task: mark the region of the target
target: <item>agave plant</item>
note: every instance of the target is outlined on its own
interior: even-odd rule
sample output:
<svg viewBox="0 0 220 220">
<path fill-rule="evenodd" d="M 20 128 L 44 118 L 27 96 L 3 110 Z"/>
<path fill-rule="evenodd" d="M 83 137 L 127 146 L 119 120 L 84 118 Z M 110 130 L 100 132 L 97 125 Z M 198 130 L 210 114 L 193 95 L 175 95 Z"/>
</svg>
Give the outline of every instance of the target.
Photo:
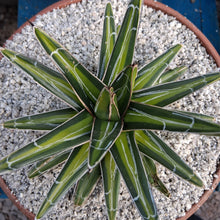
<svg viewBox="0 0 220 220">
<path fill-rule="evenodd" d="M 104 187 L 108 218 L 114 220 L 116 215 L 120 178 L 122 176 L 133 200 L 143 219 L 157 219 L 158 217 L 150 186 L 154 186 L 167 196 L 170 196 L 168 191 L 157 175 L 155 160 L 182 178 L 200 187 L 204 186 L 202 181 L 184 161 L 162 140 L 157 135 L 154 130 L 165 130 L 175 132 L 192 132 L 209 135 L 220 135 L 220 125 L 212 122 L 212 117 L 196 113 L 168 110 L 163 107 L 220 78 L 220 72 L 212 73 L 181 81 L 175 81 L 187 68 L 183 66 L 168 70 L 165 70 L 180 49 L 181 45 L 174 46 L 153 61 L 139 69 L 133 62 L 133 54 L 142 4 L 142 0 L 130 0 L 122 25 L 116 29 L 110 2 L 106 7 L 99 64 L 97 74 L 91 73 L 80 63 L 62 46 L 42 30 L 33 25 L 34 32 L 41 45 L 59 68 L 60 72 L 51 69 L 35 60 L 5 48 L 1 48 L 1 53 L 13 63 L 21 68 L 42 86 L 68 104 L 69 108 L 24 117 L 4 122 L 4 127 L 9 128 L 41 130 L 51 130 L 43 136 L 6 157 L 0 161 L 0 174 L 6 173 L 30 164 L 35 164 L 28 174 L 32 178 L 65 161 L 61 171 L 48 193 L 35 218 L 40 219 L 75 183 L 75 196 L 74 201 L 76 205 L 81 205 L 91 193 L 100 177 L 102 177 Z"/>
</svg>

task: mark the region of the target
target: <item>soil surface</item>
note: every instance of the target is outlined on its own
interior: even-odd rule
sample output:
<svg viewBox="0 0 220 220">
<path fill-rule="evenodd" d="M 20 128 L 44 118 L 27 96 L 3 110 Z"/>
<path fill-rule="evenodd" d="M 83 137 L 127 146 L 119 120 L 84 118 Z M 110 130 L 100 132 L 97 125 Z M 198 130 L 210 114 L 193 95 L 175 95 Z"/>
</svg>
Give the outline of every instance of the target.
<svg viewBox="0 0 220 220">
<path fill-rule="evenodd" d="M 0 4 L 0 45 L 3 45 L 6 39 L 10 37 L 10 36 L 17 28 L 17 7 L 15 6 L 4 6 Z M 203 220 L 220 220 L 220 192 L 215 191 L 205 204 L 196 212 L 197 217 L 198 216 Z M 28 219 L 24 216 L 19 211 L 12 203 L 9 199 L 0 199 L 0 220 L 24 220 Z M 219 25 L 220 23 L 220 0 L 216 0 L 219 18 Z M 191 217 L 190 220 L 196 219 L 195 217 Z"/>
</svg>

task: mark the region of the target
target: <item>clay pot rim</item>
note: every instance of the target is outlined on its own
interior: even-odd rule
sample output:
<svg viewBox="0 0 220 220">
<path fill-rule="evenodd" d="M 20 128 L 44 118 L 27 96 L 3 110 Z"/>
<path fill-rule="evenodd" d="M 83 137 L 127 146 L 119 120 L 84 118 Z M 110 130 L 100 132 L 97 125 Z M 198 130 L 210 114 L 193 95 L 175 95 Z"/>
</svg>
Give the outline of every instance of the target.
<svg viewBox="0 0 220 220">
<path fill-rule="evenodd" d="M 166 14 L 174 17 L 180 22 L 192 31 L 199 39 L 201 44 L 206 48 L 207 52 L 215 61 L 218 67 L 220 67 L 220 57 L 218 53 L 214 47 L 211 43 L 197 27 L 185 17 L 175 10 L 159 2 L 156 2 L 152 0 L 144 0 L 144 4 L 156 10 L 160 10 Z M 212 193 L 219 183 L 220 181 L 220 165 L 218 163 L 216 173 L 214 174 L 212 186 L 209 190 L 205 190 L 203 194 L 200 198 L 199 202 L 193 205 L 190 210 L 187 211 L 183 217 L 177 218 L 177 220 L 186 220 L 199 209 Z M 0 179 L 0 186 L 5 193 L 8 197 L 18 208 L 24 215 L 30 219 L 35 219 L 35 215 L 31 212 L 23 207 L 20 203 L 16 197 L 10 190 L 1 176 Z M 53 10 L 54 9 L 63 8 L 71 4 L 81 2 L 81 0 L 62 0 L 49 6 L 38 13 L 29 20 L 30 22 L 34 22 L 37 16 L 44 14 Z M 25 26 L 29 25 L 29 22 L 27 21 L 14 32 L 8 40 L 12 40 L 15 34 L 20 33 Z"/>
</svg>

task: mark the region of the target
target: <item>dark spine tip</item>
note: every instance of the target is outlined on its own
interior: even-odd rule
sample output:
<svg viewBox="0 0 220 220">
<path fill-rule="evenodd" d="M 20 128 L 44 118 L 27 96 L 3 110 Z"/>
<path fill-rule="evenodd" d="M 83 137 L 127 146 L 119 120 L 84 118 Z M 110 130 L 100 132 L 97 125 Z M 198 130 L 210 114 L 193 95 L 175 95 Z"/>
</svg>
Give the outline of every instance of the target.
<svg viewBox="0 0 220 220">
<path fill-rule="evenodd" d="M 28 23 L 33 27 L 35 26 L 27 17 L 25 18 Z"/>
</svg>

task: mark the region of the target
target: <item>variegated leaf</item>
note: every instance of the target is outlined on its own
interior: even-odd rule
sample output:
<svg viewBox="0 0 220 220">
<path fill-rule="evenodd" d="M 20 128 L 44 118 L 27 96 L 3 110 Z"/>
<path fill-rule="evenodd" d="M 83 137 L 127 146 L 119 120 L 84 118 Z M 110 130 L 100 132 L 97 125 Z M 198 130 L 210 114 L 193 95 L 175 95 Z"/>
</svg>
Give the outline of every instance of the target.
<svg viewBox="0 0 220 220">
<path fill-rule="evenodd" d="M 157 189 L 167 197 L 170 197 L 170 194 L 168 190 L 161 180 L 160 179 L 157 174 L 157 169 L 155 164 L 153 160 L 147 156 L 143 156 L 142 154 L 142 159 L 145 170 L 148 176 L 148 179 L 151 185 L 153 186 Z"/>
<path fill-rule="evenodd" d="M 179 44 L 177 44 L 177 45 L 171 48 L 163 54 L 154 60 L 150 63 L 141 68 L 138 72 L 138 74 L 135 83 L 134 90 L 138 90 L 149 87 L 155 84 L 159 78 L 160 76 L 167 67 L 168 65 L 173 59 L 177 53 L 178 53 L 182 46 Z"/>
<path fill-rule="evenodd" d="M 35 60 L 18 53 L 15 52 L 4 48 L 1 48 L 1 53 L 9 59 L 12 63 L 17 65 L 18 66 L 28 74 L 38 83 L 49 91 L 56 96 L 61 99 L 72 107 L 77 110 L 81 110 L 82 109 L 82 105 L 69 84 L 61 74 Z"/>
<path fill-rule="evenodd" d="M 62 197 L 73 185 L 75 183 L 88 171 L 87 161 L 88 155 L 89 144 L 84 144 L 83 146 L 75 148 L 72 152 L 56 180 L 49 191 L 46 198 L 43 202 L 36 216 L 36 219 L 39 219 L 43 217 L 49 210 L 53 206 L 59 201 Z"/>
<path fill-rule="evenodd" d="M 71 118 L 78 113 L 71 108 L 67 108 L 67 109 L 54 110 L 54 111 L 42 113 L 34 115 L 27 116 L 7 121 L 2 124 L 6 128 L 27 129 L 38 130 L 51 130 Z"/>
<path fill-rule="evenodd" d="M 114 92 L 116 93 L 117 97 L 118 107 L 120 115 L 123 116 L 125 113 L 127 109 L 130 102 L 131 97 L 135 79 L 137 74 L 137 65 L 132 65 L 134 66 L 129 66 L 124 69 L 116 78 L 113 82 L 111 86 L 112 87 L 114 88 Z"/>
<path fill-rule="evenodd" d="M 115 78 L 124 68 L 132 63 L 133 56 L 137 30 L 138 26 L 141 8 L 142 2 L 142 0 L 131 0 L 129 4 L 122 24 L 115 44 L 105 73 L 104 76 L 103 81 L 106 85 L 110 85 L 111 83 Z"/>
<path fill-rule="evenodd" d="M 140 102 L 146 104 L 161 106 L 161 107 L 169 104 L 203 87 L 215 81 L 220 79 L 220 72 L 216 72 L 216 73 L 207 74 L 202 76 L 200 76 L 193 78 L 176 82 L 173 82 L 162 84 L 152 87 L 137 91 L 134 92 L 132 98 L 133 101 Z"/>
<path fill-rule="evenodd" d="M 94 169 L 89 171 L 85 174 L 83 176 L 77 183 L 77 185 L 74 194 L 74 204 L 78 206 L 81 206 L 86 200 L 93 191 L 97 183 L 101 176 L 100 166 L 96 166 Z"/>
<path fill-rule="evenodd" d="M 111 154 L 108 152 L 103 159 L 101 163 L 103 183 L 104 187 L 105 198 L 108 216 L 108 219 L 111 220 L 115 220 L 116 216 L 116 212 L 118 207 L 118 199 L 120 184 L 120 174 Z"/>
<path fill-rule="evenodd" d="M 155 205 L 147 177 L 145 173 L 141 158 L 135 141 L 133 132 L 123 132 L 117 140 L 110 150 L 120 172 L 125 182 L 133 200 L 135 203 L 143 219 L 147 219 L 152 220 L 158 219 Z"/>
<path fill-rule="evenodd" d="M 125 116 L 124 121 L 124 130 L 137 130 L 141 129 L 160 130 L 164 130 L 180 132 L 191 132 L 209 135 L 220 135 L 220 125 L 209 121 L 201 120 L 201 119 L 174 111 L 163 109 L 155 106 L 147 105 L 135 102 L 131 102 L 128 110 Z"/>
<path fill-rule="evenodd" d="M 118 25 L 116 29 L 117 36 L 119 34 L 121 27 L 121 25 Z"/>
<path fill-rule="evenodd" d="M 91 133 L 90 151 L 89 154 L 89 167 L 92 168 L 96 166 L 98 164 L 108 151 L 109 149 L 114 143 L 117 138 L 120 134 L 122 130 L 123 126 L 123 124 L 121 120 L 117 121 L 107 121 L 96 118 L 94 120 L 93 127 Z"/>
<path fill-rule="evenodd" d="M 165 142 L 163 142 L 157 135 L 150 131 L 144 131 L 138 130 L 140 131 L 135 131 L 135 137 L 138 144 L 139 149 L 142 153 L 158 162 L 170 170 L 184 179 L 196 185 L 201 187 L 203 186 L 203 182 L 202 181 L 193 171 Z"/>
<path fill-rule="evenodd" d="M 110 2 L 109 4 L 108 2 L 106 6 L 105 15 L 103 29 L 102 41 L 100 53 L 100 57 L 98 71 L 98 78 L 101 79 L 102 79 L 108 63 L 114 46 L 115 42 L 116 35 L 115 24 L 112 10 Z"/>
<path fill-rule="evenodd" d="M 52 156 L 44 160 L 37 162 L 32 168 L 29 172 L 28 175 L 29 178 L 33 178 L 40 175 L 54 167 L 60 164 L 66 160 L 70 154 L 70 151 L 69 151 L 61 154 Z"/>
<path fill-rule="evenodd" d="M 177 113 L 183 114 L 189 116 L 195 117 L 203 120 L 207 120 L 211 122 L 214 122 L 215 121 L 215 117 L 214 117 L 207 115 L 198 113 L 192 112 L 181 111 L 175 110 Z"/>
<path fill-rule="evenodd" d="M 185 66 L 179 66 L 181 67 L 177 67 L 173 69 L 171 69 L 165 72 L 163 72 L 155 84 L 155 85 L 157 84 L 161 84 L 174 81 L 180 77 L 180 76 L 186 72 L 188 68 Z"/>
<path fill-rule="evenodd" d="M 108 88 L 109 87 L 104 87 L 99 96 L 94 109 L 94 112 L 97 118 L 104 120 L 118 121 L 120 118 L 118 107 L 118 104 L 116 95 L 112 87 Z"/>
<path fill-rule="evenodd" d="M 63 152 L 69 149 L 82 144 L 89 141 L 92 125 L 93 118 L 89 113 L 83 110 L 71 119 L 56 128 L 47 134 L 41 137 L 37 140 L 12 153 L 8 156 L 4 158 L 0 161 L 0 173 L 2 174 L 10 171 L 24 166 L 49 157 L 55 154 Z"/>
<path fill-rule="evenodd" d="M 35 27 L 34 29 L 37 38 L 45 50 L 56 63 L 61 70 L 64 75 L 71 85 L 77 96 L 86 109 L 93 114 L 93 108 L 102 89 L 104 85 L 97 77 L 92 74 L 81 64 L 63 47 L 57 42 L 43 31 L 40 29 Z"/>
</svg>

